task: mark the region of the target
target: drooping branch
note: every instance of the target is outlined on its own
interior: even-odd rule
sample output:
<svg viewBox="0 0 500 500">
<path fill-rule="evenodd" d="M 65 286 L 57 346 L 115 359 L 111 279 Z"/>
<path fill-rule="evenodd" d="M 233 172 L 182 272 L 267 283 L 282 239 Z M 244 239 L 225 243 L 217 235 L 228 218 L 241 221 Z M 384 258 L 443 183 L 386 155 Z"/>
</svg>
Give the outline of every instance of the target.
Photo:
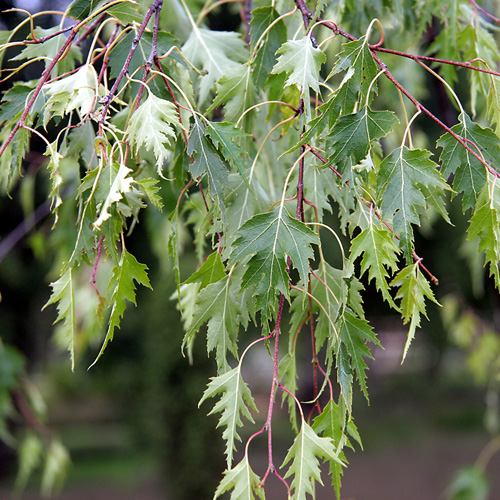
<svg viewBox="0 0 500 500">
<path fill-rule="evenodd" d="M 99 123 L 100 133 L 102 136 L 104 124 L 109 107 L 115 96 L 119 85 L 124 76 L 128 73 L 129 67 L 134 54 L 137 48 L 148 23 L 154 13 L 160 10 L 164 0 L 155 0 L 150 6 L 146 14 L 132 43 L 132 45 L 126 60 L 109 93 L 101 99 L 100 103 L 104 105 L 101 113 L 101 117 Z"/>
</svg>

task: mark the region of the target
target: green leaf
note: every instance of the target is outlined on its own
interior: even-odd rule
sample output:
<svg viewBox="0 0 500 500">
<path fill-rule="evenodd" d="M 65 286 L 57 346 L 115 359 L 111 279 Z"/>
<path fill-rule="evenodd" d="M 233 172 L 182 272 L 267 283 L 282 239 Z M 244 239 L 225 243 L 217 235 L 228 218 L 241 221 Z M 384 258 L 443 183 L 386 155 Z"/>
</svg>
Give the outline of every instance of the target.
<svg viewBox="0 0 500 500">
<path fill-rule="evenodd" d="M 298 389 L 297 381 L 298 377 L 297 368 L 297 358 L 295 350 L 290 350 L 292 351 L 287 353 L 280 359 L 278 370 L 278 375 L 279 379 L 283 385 L 289 392 L 285 391 L 282 391 L 282 396 L 283 402 L 287 402 L 290 421 L 295 431 L 298 432 L 297 419 L 297 404 L 292 394 L 296 394 Z"/>
<path fill-rule="evenodd" d="M 242 64 L 235 68 L 231 68 L 221 77 L 216 86 L 217 91 L 217 95 L 211 106 L 207 110 L 207 114 L 224 103 L 224 115 L 225 119 L 231 122 L 236 122 L 246 110 L 254 104 L 256 100 L 256 91 L 251 74 L 251 66 L 248 64 Z M 243 119 L 244 124 L 243 128 L 250 129 L 250 114 L 247 114 Z"/>
<path fill-rule="evenodd" d="M 63 326 L 64 330 L 64 334 L 67 340 L 70 355 L 72 372 L 74 371 L 75 361 L 75 345 L 77 329 L 75 293 L 75 285 L 73 277 L 73 272 L 72 268 L 68 268 L 56 282 L 51 283 L 52 293 L 48 302 L 43 306 L 42 310 L 48 306 L 57 302 L 57 308 L 58 314 L 54 323 L 64 320 Z"/>
<path fill-rule="evenodd" d="M 212 283 L 214 283 L 226 277 L 225 269 L 221 257 L 220 252 L 215 251 L 206 259 L 202 266 L 187 279 L 184 284 L 199 282 L 200 284 L 200 290 Z"/>
<path fill-rule="evenodd" d="M 284 86 L 297 85 L 302 95 L 307 116 L 310 116 L 310 108 L 309 87 L 319 93 L 319 74 L 321 66 L 326 60 L 325 54 L 319 49 L 314 47 L 309 36 L 306 36 L 299 40 L 290 40 L 284 43 L 277 52 L 281 54 L 272 70 L 272 74 L 286 73 L 288 77 Z"/>
<path fill-rule="evenodd" d="M 387 282 L 388 274 L 388 270 L 394 272 L 397 268 L 397 254 L 400 252 L 394 243 L 392 235 L 388 230 L 379 228 L 371 221 L 367 228 L 362 231 L 351 243 L 351 259 L 354 260 L 363 255 L 361 263 L 361 277 L 367 270 L 370 283 L 374 278 L 377 289 L 381 292 L 384 299 L 394 308 L 398 309 L 389 293 L 389 287 Z"/>
<path fill-rule="evenodd" d="M 315 314 L 318 314 L 315 328 L 316 350 L 319 351 L 327 339 L 331 339 L 332 344 L 338 339 L 338 331 L 335 322 L 342 306 L 344 306 L 347 299 L 348 288 L 343 270 L 335 269 L 322 259 L 320 267 L 314 271 L 315 276 L 311 276 L 311 288 L 310 292 L 316 300 L 312 304 L 312 309 Z M 295 296 L 291 308 L 292 313 L 291 324 L 292 331 L 296 331 L 305 320 L 309 314 L 309 310 L 303 307 L 303 294 L 294 292 Z M 327 358 L 331 356 L 333 352 L 329 349 L 326 354 Z"/>
<path fill-rule="evenodd" d="M 230 258 L 233 263 L 250 256 L 245 273 L 242 279 L 241 290 L 255 285 L 255 297 L 257 308 L 262 310 L 264 317 L 269 318 L 274 310 L 276 294 L 281 292 L 288 298 L 289 292 L 286 257 L 289 256 L 301 279 L 306 283 L 309 270 L 309 259 L 313 258 L 312 244 L 318 244 L 319 241 L 315 233 L 299 220 L 291 217 L 284 206 L 280 205 L 270 212 L 256 215 L 249 220 L 238 230 L 237 235 Z"/>
<path fill-rule="evenodd" d="M 282 44 L 286 42 L 287 36 L 287 29 L 283 20 L 275 22 L 279 18 L 279 14 L 273 6 L 265 6 L 254 9 L 251 13 L 250 28 L 250 38 L 251 46 L 253 50 L 257 49 L 257 54 L 253 62 L 253 77 L 255 84 L 258 88 L 263 88 L 265 84 L 269 74 L 276 62 L 276 58 L 275 54 Z M 255 46 L 264 32 L 266 32 L 261 41 L 259 47 Z M 274 21 L 275 23 L 270 29 L 268 29 Z"/>
<path fill-rule="evenodd" d="M 29 96 L 34 89 L 34 82 L 15 82 L 9 90 L 5 92 L 2 98 L 2 104 L 0 110 L 0 122 L 13 120 L 15 118 L 21 115 L 24 110 L 29 99 Z"/>
<path fill-rule="evenodd" d="M 136 293 L 135 282 L 151 289 L 152 289 L 147 273 L 147 266 L 138 262 L 135 257 L 124 248 L 121 255 L 121 259 L 118 265 L 113 270 L 113 274 L 108 286 L 108 293 L 111 289 L 111 297 L 109 302 L 112 307 L 107 333 L 100 351 L 97 357 L 90 367 L 92 367 L 99 359 L 103 353 L 108 343 L 113 340 L 115 328 L 119 328 L 126 306 L 126 301 L 130 302 L 136 305 Z"/>
<path fill-rule="evenodd" d="M 247 138 L 251 136 L 242 131 L 231 123 L 225 122 L 209 122 L 205 132 L 211 139 L 214 145 L 222 155 L 231 165 L 235 166 L 248 188 L 252 189 L 249 183 L 246 172 L 246 159 L 249 153 L 234 141 L 240 138 Z"/>
<path fill-rule="evenodd" d="M 238 328 L 240 321 L 241 309 L 236 297 L 238 287 L 232 283 L 228 276 L 216 282 L 209 284 L 200 291 L 196 301 L 196 307 L 189 324 L 183 345 L 188 345 L 204 323 L 208 321 L 207 342 L 207 350 L 209 354 L 214 348 L 216 352 L 216 359 L 219 372 L 225 372 L 230 368 L 227 359 L 227 351 L 230 351 L 236 358 L 238 354 L 237 348 Z"/>
<path fill-rule="evenodd" d="M 366 106 L 357 113 L 343 116 L 338 120 L 327 138 L 328 150 L 332 149 L 333 153 L 329 158 L 329 162 L 339 166 L 339 171 L 344 172 L 349 168 L 357 164 L 367 156 L 371 148 L 371 143 L 387 135 L 398 121 L 394 113 L 387 111 L 372 111 Z"/>
<path fill-rule="evenodd" d="M 378 72 L 379 68 L 372 55 L 369 48 L 366 36 L 362 36 L 357 40 L 349 42 L 343 44 L 343 51 L 339 54 L 338 59 L 327 80 L 332 76 L 342 71 L 348 70 L 347 77 L 343 83 L 342 87 L 343 91 L 343 99 L 348 105 L 347 109 L 353 106 L 358 99 L 361 100 L 366 97 L 371 84 Z M 376 94 L 377 88 L 376 83 L 372 87 L 372 92 Z M 351 113 L 352 109 L 344 112 Z"/>
<path fill-rule="evenodd" d="M 206 399 L 220 395 L 220 399 L 215 405 L 209 414 L 222 413 L 217 427 L 224 426 L 223 437 L 226 443 L 227 466 L 231 469 L 233 458 L 233 453 L 236 448 L 236 440 L 241 441 L 237 428 L 243 425 L 242 416 L 253 423 L 254 421 L 249 409 L 250 408 L 257 412 L 254 400 L 248 387 L 241 375 L 241 365 L 238 366 L 217 377 L 212 377 L 199 403 L 199 407 Z"/>
<path fill-rule="evenodd" d="M 486 182 L 487 172 L 485 166 L 447 132 L 437 141 L 437 145 L 444 149 L 439 157 L 442 164 L 441 174 L 445 178 L 454 173 L 453 187 L 456 192 L 463 192 L 463 211 L 474 207 L 480 192 Z M 451 129 L 466 141 L 473 141 L 467 143 L 473 151 L 483 156 L 486 162 L 500 172 L 500 140 L 491 129 L 483 128 L 472 121 L 468 115 L 463 113 L 459 118 L 460 122 Z"/>
<path fill-rule="evenodd" d="M 368 395 L 366 383 L 366 373 L 367 367 L 364 358 L 374 359 L 366 343 L 371 342 L 376 345 L 381 346 L 371 327 L 365 319 L 358 318 L 350 311 L 346 309 L 340 319 L 339 324 L 340 340 L 345 347 L 345 351 L 341 354 L 350 358 L 351 372 L 355 373 L 358 381 L 363 393 L 368 401 Z M 345 396 L 346 407 L 351 411 L 351 397 L 352 389 Z"/>
<path fill-rule="evenodd" d="M 425 297 L 438 305 L 428 281 L 423 275 L 419 268 L 419 262 L 416 262 L 404 268 L 396 275 L 391 283 L 391 286 L 400 288 L 395 299 L 401 299 L 400 306 L 404 324 L 407 324 L 410 320 L 410 326 L 403 356 L 403 362 L 407 354 L 408 349 L 415 334 L 416 328 L 420 326 L 420 315 L 422 314 L 427 318 L 425 302 Z"/>
<path fill-rule="evenodd" d="M 69 8 L 68 16 L 78 20 L 82 20 L 89 16 L 95 7 L 99 2 L 99 0 L 73 0 Z"/>
<path fill-rule="evenodd" d="M 116 19 L 124 26 L 134 23 L 134 22 L 140 24 L 144 18 L 144 14 L 141 12 L 139 3 L 134 1 L 123 1 L 106 9 L 106 14 L 112 16 Z M 161 32 L 157 34 L 161 36 Z"/>
<path fill-rule="evenodd" d="M 500 137 L 500 77 L 493 75 L 491 75 L 490 85 L 487 97 L 487 114 L 492 124 L 496 124 L 495 133 Z"/>
<path fill-rule="evenodd" d="M 496 287 L 500 289 L 500 273 L 498 265 L 500 258 L 500 190 L 498 186 L 498 180 L 490 175 L 489 181 L 484 187 L 478 198 L 475 211 L 470 221 L 470 226 L 468 230 L 468 239 L 471 241 L 478 237 L 479 241 L 479 250 L 484 252 L 485 258 L 485 264 L 489 263 L 490 274 L 495 280 Z"/>
<path fill-rule="evenodd" d="M 248 56 L 244 43 L 239 34 L 234 32 L 214 31 L 203 28 L 193 27 L 188 39 L 181 49 L 187 59 L 195 66 L 199 69 L 202 69 L 207 73 L 199 79 L 199 84 L 198 88 L 199 94 L 199 104 L 204 103 L 207 99 L 210 91 L 218 80 L 228 71 L 237 67 L 246 60 Z"/>
<path fill-rule="evenodd" d="M 172 140 L 175 139 L 175 133 L 172 125 L 181 127 L 175 106 L 170 102 L 159 98 L 149 91 L 146 101 L 133 113 L 128 130 L 130 140 L 137 153 L 141 147 L 145 147 L 148 151 L 152 149 L 155 155 L 158 174 L 161 175 L 163 164 L 168 154 L 166 144 L 168 147 L 172 146 Z"/>
<path fill-rule="evenodd" d="M 153 205 L 161 211 L 163 206 L 163 202 L 161 197 L 158 193 L 160 192 L 161 188 L 158 186 L 159 180 L 150 178 L 138 179 L 140 180 L 135 179 L 134 182 L 140 187 L 143 192 L 149 199 Z"/>
<path fill-rule="evenodd" d="M 247 455 L 233 468 L 227 470 L 215 493 L 214 499 L 218 498 L 224 493 L 232 490 L 229 500 L 255 500 L 256 496 L 261 500 L 265 500 L 265 492 L 263 487 L 259 486 L 260 481 L 260 477 L 256 475 L 250 466 Z"/>
<path fill-rule="evenodd" d="M 432 154 L 428 150 L 411 149 L 403 146 L 398 148 L 385 158 L 381 164 L 377 180 L 378 197 L 381 201 L 382 216 L 387 220 L 392 220 L 392 226 L 396 234 L 399 234 L 401 246 L 408 262 L 412 260 L 413 246 L 413 232 L 411 224 L 420 224 L 420 213 L 427 207 L 426 198 L 432 194 L 441 196 L 448 187 L 438 171 L 438 166 L 428 158 Z"/>
<path fill-rule="evenodd" d="M 284 478 L 293 476 L 291 487 L 294 500 L 306 500 L 306 494 L 314 495 L 314 482 L 319 482 L 322 486 L 321 473 L 319 466 L 319 458 L 344 465 L 338 457 L 332 439 L 328 437 L 320 437 L 314 431 L 303 419 L 302 422 L 301 431 L 296 437 L 283 462 L 281 468 L 291 461 L 291 464 Z"/>
<path fill-rule="evenodd" d="M 111 49 L 109 65 L 110 67 L 110 75 L 112 79 L 117 78 L 125 63 L 128 57 L 136 36 L 138 27 L 120 37 L 116 45 Z M 148 59 L 152 50 L 153 36 L 153 32 L 144 32 L 140 38 L 129 65 L 129 75 L 136 74 L 136 72 Z M 160 57 L 168 52 L 173 47 L 178 45 L 178 41 L 175 36 L 170 33 L 160 30 L 157 35 L 157 52 Z M 174 50 L 169 57 L 173 58 L 182 65 L 186 65 L 185 62 Z M 138 83 L 132 83 L 131 90 L 132 97 L 137 95 Z M 153 79 L 150 86 L 156 93 L 156 89 L 164 89 L 165 86 L 157 85 Z M 124 84 L 123 82 L 118 89 L 121 89 Z"/>
<path fill-rule="evenodd" d="M 224 217 L 225 211 L 223 189 L 223 185 L 227 185 L 228 171 L 226 167 L 216 152 L 215 148 L 205 135 L 205 127 L 198 118 L 195 118 L 195 122 L 189 138 L 187 152 L 191 157 L 195 153 L 194 158 L 194 162 L 190 165 L 189 170 L 195 179 L 200 180 L 206 175 L 209 183 L 210 191 L 213 197 L 217 197 L 221 211 Z"/>
<path fill-rule="evenodd" d="M 323 409 L 322 413 L 315 418 L 312 426 L 315 432 L 325 437 L 331 438 L 336 449 L 340 450 L 339 458 L 342 462 L 347 463 L 343 450 L 344 447 L 353 448 L 348 438 L 347 434 L 355 440 L 361 445 L 360 438 L 356 426 L 352 420 L 346 421 L 346 414 L 345 409 L 342 404 L 338 405 L 331 399 Z M 337 500 L 340 500 L 341 477 L 343 474 L 343 466 L 336 461 L 330 461 L 330 473 L 332 477 L 332 483 L 335 489 Z"/>
<path fill-rule="evenodd" d="M 66 39 L 64 33 L 59 35 L 48 39 L 43 43 L 32 44 L 26 45 L 24 49 L 17 55 L 11 59 L 11 61 L 26 60 L 45 60 L 45 68 L 47 68 L 62 47 Z M 82 56 L 80 48 L 72 44 L 63 58 L 58 61 L 52 70 L 52 78 L 62 75 L 74 69 L 76 61 L 81 62 Z M 48 29 L 44 29 L 37 26 L 34 30 L 34 35 L 38 38 L 42 38 L 47 37 L 59 31 L 59 26 Z"/>
</svg>

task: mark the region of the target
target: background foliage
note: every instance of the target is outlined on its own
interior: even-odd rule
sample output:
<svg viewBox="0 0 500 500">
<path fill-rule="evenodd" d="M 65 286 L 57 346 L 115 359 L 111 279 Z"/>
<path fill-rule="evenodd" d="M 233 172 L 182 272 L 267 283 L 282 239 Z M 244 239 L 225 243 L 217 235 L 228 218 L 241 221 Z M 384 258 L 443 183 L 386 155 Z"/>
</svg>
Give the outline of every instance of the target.
<svg viewBox="0 0 500 500">
<path fill-rule="evenodd" d="M 465 305 L 499 284 L 499 198 L 497 182 L 500 166 L 497 20 L 494 4 L 481 6 L 470 0 L 410 2 L 297 2 L 191 3 L 74 0 L 66 12 L 47 15 L 17 11 L 18 23 L 0 33 L 4 91 L 1 110 L 0 178 L 5 206 L 19 199 L 25 216 L 0 244 L 2 260 L 16 242 L 38 224 L 39 230 L 30 237 L 30 250 L 44 265 L 35 271 L 52 276 L 51 295 L 42 308 L 57 307 L 54 339 L 69 352 L 71 367 L 99 365 L 117 346 L 127 303 L 138 304 L 138 289 L 151 287 L 152 263 L 156 258 L 172 288 L 152 283 L 162 291 L 160 308 L 177 306 L 182 316 L 182 352 L 197 366 L 203 345 L 216 364 L 199 404 L 217 418 L 224 442 L 225 470 L 214 497 L 265 498 L 267 477 L 275 474 L 289 498 L 304 499 L 321 483 L 320 464 L 327 461 L 332 485 L 339 497 L 346 450 L 362 443 L 353 418 L 353 393 L 358 387 L 368 400 L 367 361 L 380 343 L 366 316 L 373 302 L 398 314 L 408 329 L 402 360 L 434 304 L 441 305 L 443 321 L 458 346 L 467 351 L 473 376 L 488 389 L 487 425 L 495 451 L 498 440 L 498 390 L 500 341 L 485 317 Z M 24 374 L 24 359 L 15 348 L 15 328 L 7 324 L 1 340 L 0 437 L 20 453 L 18 488 L 22 489 L 32 472 L 43 462 L 42 494 L 49 495 L 62 480 L 69 458 L 63 444 L 45 427 L 43 406 Z M 247 355 L 261 341 L 267 346 L 272 374 L 267 404 L 258 406 L 244 372 Z M 273 424 L 280 397 L 287 407 L 295 435 L 281 464 L 273 451 Z M 452 233 L 463 261 L 443 262 L 426 251 L 423 235 L 437 229 Z M 466 487 L 482 499 L 485 459 L 459 477 L 449 496 L 459 499 Z M 251 450 L 257 440 L 267 442 L 267 470 L 253 471 Z M 14 436 L 8 423 L 19 416 L 28 424 L 24 437 Z M 303 351 L 312 359 L 307 374 L 299 376 Z M 187 451 L 196 439 L 192 426 L 182 443 Z M 311 386 L 310 401 L 299 401 L 299 390 Z M 449 293 L 456 279 L 463 281 L 463 294 Z M 253 426 L 256 411 L 267 414 L 263 426 Z M 185 366 L 169 372 L 184 381 Z M 142 328 L 159 329 L 145 319 Z M 8 286 L 1 296 L 10 301 Z"/>
</svg>

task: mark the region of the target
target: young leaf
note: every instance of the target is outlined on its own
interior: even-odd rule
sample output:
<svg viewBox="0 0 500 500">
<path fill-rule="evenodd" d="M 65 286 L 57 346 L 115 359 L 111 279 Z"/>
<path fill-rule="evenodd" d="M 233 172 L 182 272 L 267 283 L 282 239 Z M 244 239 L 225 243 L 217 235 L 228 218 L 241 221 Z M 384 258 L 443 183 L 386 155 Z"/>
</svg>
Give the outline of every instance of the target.
<svg viewBox="0 0 500 500">
<path fill-rule="evenodd" d="M 302 95 L 307 115 L 310 115 L 310 108 L 309 87 L 319 93 L 319 73 L 321 66 L 326 60 L 325 54 L 319 49 L 314 47 L 309 36 L 306 36 L 299 40 L 290 40 L 284 43 L 277 52 L 281 54 L 272 70 L 272 74 L 286 73 L 288 77 L 284 86 L 297 85 Z"/>
<path fill-rule="evenodd" d="M 171 102 L 158 98 L 150 91 L 147 99 L 133 114 L 130 121 L 128 132 L 130 140 L 136 151 L 143 146 L 148 150 L 152 149 L 156 157 L 156 162 L 158 173 L 161 176 L 164 161 L 167 155 L 167 150 L 165 145 L 171 146 L 175 135 L 172 125 L 180 126 L 179 119 L 175 107 Z"/>
<path fill-rule="evenodd" d="M 275 296 L 279 292 L 289 296 L 288 285 L 289 277 L 287 273 L 286 256 L 290 256 L 294 267 L 298 270 L 301 279 L 306 282 L 309 269 L 309 259 L 313 258 L 312 244 L 318 244 L 318 239 L 315 233 L 299 220 L 291 217 L 282 204 L 270 212 L 256 215 L 249 220 L 238 230 L 237 235 L 230 258 L 232 262 L 237 262 L 251 255 L 242 281 L 241 290 L 255 285 L 256 306 L 262 310 L 265 317 L 269 318 L 274 310 Z"/>
<path fill-rule="evenodd" d="M 206 399 L 220 395 L 220 399 L 215 405 L 208 415 L 221 412 L 218 427 L 223 426 L 225 427 L 223 434 L 226 444 L 227 466 L 231 469 L 233 458 L 233 453 L 236 448 L 236 440 L 242 441 L 238 433 L 238 428 L 243 425 L 242 417 L 244 417 L 253 423 L 254 421 L 249 409 L 250 408 L 257 412 L 254 400 L 248 387 L 241 375 L 241 365 L 238 366 L 216 377 L 212 377 L 199 403 L 199 407 Z"/>
<path fill-rule="evenodd" d="M 500 190 L 498 186 L 498 179 L 490 177 L 490 182 L 485 185 L 477 201 L 475 213 L 470 220 L 470 226 L 468 230 L 468 240 L 479 238 L 479 250 L 484 252 L 485 260 L 489 265 L 490 275 L 494 277 L 496 286 L 500 289 L 500 273 L 498 265 L 500 258 Z"/>
<path fill-rule="evenodd" d="M 385 158 L 381 164 L 377 181 L 378 197 L 381 201 L 381 208 L 383 216 L 387 219 L 392 219 L 394 232 L 399 235 L 401 244 L 408 262 L 412 260 L 413 240 L 413 233 L 411 224 L 420 224 L 420 213 L 426 206 L 426 194 L 435 193 L 437 188 L 439 194 L 449 188 L 437 170 L 437 165 L 429 159 L 430 151 L 415 149 L 411 150 L 404 146 L 398 148 Z"/>
<path fill-rule="evenodd" d="M 393 307 L 398 309 L 389 293 L 389 288 L 387 280 L 389 270 L 394 271 L 397 267 L 397 254 L 400 252 L 394 243 L 392 235 L 388 230 L 379 228 L 371 221 L 367 228 L 362 231 L 351 243 L 351 259 L 354 260 L 363 254 L 361 265 L 361 277 L 368 270 L 369 281 L 375 280 L 376 287 L 381 292 L 384 299 Z"/>
<path fill-rule="evenodd" d="M 441 175 L 445 178 L 454 173 L 453 187 L 456 192 L 463 192 L 463 211 L 474 207 L 480 192 L 486 182 L 487 172 L 485 166 L 447 132 L 437 141 L 437 145 L 443 148 L 440 158 L 442 165 Z M 500 170 L 500 140 L 491 129 L 483 128 L 472 121 L 468 115 L 463 113 L 459 116 L 460 123 L 454 126 L 452 130 L 466 140 L 471 149 L 484 158 L 486 162 L 498 171 Z M 477 152 L 475 145 L 479 148 Z"/>
<path fill-rule="evenodd" d="M 306 500 L 306 494 L 314 495 L 314 482 L 319 482 L 322 486 L 321 474 L 319 466 L 319 458 L 344 465 L 335 450 L 334 444 L 332 439 L 328 437 L 320 437 L 314 431 L 303 419 L 300 432 L 296 437 L 283 462 L 281 468 L 291 461 L 291 464 L 284 478 L 294 476 L 291 485 L 294 500 Z"/>
<path fill-rule="evenodd" d="M 232 32 L 214 31 L 203 28 L 193 27 L 188 39 L 182 48 L 182 51 L 188 60 L 195 66 L 206 71 L 206 74 L 199 79 L 199 104 L 204 103 L 207 99 L 210 91 L 216 82 L 229 70 L 234 69 L 246 60 L 248 56 L 245 47 L 244 43 L 238 33 Z"/>
<path fill-rule="evenodd" d="M 236 299 L 237 286 L 232 286 L 232 281 L 226 276 L 217 282 L 209 284 L 201 290 L 196 301 L 196 307 L 190 321 L 183 345 L 189 344 L 204 323 L 208 321 L 207 342 L 207 350 L 209 354 L 214 348 L 216 352 L 216 359 L 219 372 L 225 372 L 230 368 L 227 359 L 227 351 L 229 351 L 236 357 L 238 356 L 237 347 L 237 336 L 241 310 Z"/>
<path fill-rule="evenodd" d="M 44 115 L 44 126 L 46 126 L 51 117 L 50 111 L 53 111 L 55 115 L 62 116 L 70 113 L 76 109 L 81 117 L 85 116 L 93 110 L 97 102 L 98 96 L 98 76 L 93 66 L 89 64 L 85 64 L 76 72 L 66 77 L 48 84 L 44 88 L 44 92 L 49 98 L 46 104 L 46 109 Z"/>
<path fill-rule="evenodd" d="M 113 340 L 115 328 L 120 327 L 120 323 L 124 313 L 127 300 L 136 305 L 136 290 L 134 281 L 139 284 L 152 289 L 147 273 L 147 266 L 138 262 L 135 257 L 124 248 L 121 255 L 121 259 L 118 265 L 113 270 L 113 274 L 108 286 L 108 291 L 113 290 L 109 302 L 112 306 L 111 314 L 109 320 L 109 324 L 105 339 L 97 357 L 91 366 L 97 362 L 103 353 L 108 343 Z"/>
<path fill-rule="evenodd" d="M 350 167 L 356 165 L 367 156 L 370 150 L 372 142 L 386 136 L 398 121 L 394 113 L 387 111 L 372 111 L 367 105 L 357 113 L 343 116 L 338 120 L 327 138 L 328 149 L 333 149 L 333 153 L 329 158 L 329 162 L 339 166 L 341 172 L 345 172 Z"/>
<path fill-rule="evenodd" d="M 416 328 L 420 326 L 420 315 L 422 314 L 427 317 L 426 313 L 425 298 L 426 298 L 439 305 L 426 278 L 424 277 L 419 268 L 419 263 L 415 262 L 401 270 L 394 278 L 390 285 L 393 287 L 400 287 L 395 299 L 401 299 L 400 308 L 405 325 L 410 320 L 410 326 L 403 356 L 404 362 L 410 344 L 414 337 Z"/>
<path fill-rule="evenodd" d="M 231 490 L 230 500 L 255 500 L 256 496 L 261 500 L 265 500 L 265 493 L 263 487 L 259 486 L 260 479 L 251 468 L 248 459 L 247 454 L 241 461 L 233 468 L 226 471 L 224 477 L 221 481 L 215 493 L 214 500 L 222 495 L 222 494 Z"/>
<path fill-rule="evenodd" d="M 48 302 L 43 306 L 42 310 L 46 308 L 47 306 L 58 302 L 57 308 L 58 314 L 55 323 L 64 320 L 64 333 L 67 339 L 71 362 L 72 371 L 74 371 L 75 359 L 75 345 L 77 329 L 76 308 L 74 293 L 75 284 L 73 278 L 73 270 L 69 267 L 59 279 L 55 282 L 51 283 L 52 293 Z"/>
</svg>

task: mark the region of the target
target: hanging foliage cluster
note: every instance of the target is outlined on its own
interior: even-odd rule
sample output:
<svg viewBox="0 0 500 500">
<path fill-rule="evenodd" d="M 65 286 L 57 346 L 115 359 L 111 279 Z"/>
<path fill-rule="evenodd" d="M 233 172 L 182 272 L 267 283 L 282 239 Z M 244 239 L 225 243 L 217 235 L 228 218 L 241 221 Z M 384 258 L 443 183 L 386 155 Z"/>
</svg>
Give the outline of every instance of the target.
<svg viewBox="0 0 500 500">
<path fill-rule="evenodd" d="M 34 139 L 44 144 L 53 225 L 49 236 L 60 273 L 46 306 L 57 306 L 57 336 L 66 344 L 73 368 L 84 350 L 101 334 L 102 346 L 95 354 L 95 364 L 117 336 L 128 303 L 136 304 L 136 287 L 151 287 L 146 264 L 139 262 L 126 245 L 135 224 L 156 210 L 153 240 L 171 260 L 177 284 L 176 300 L 186 329 L 182 350 L 191 357 L 193 342 L 204 342 L 217 367 L 201 399 L 202 409 L 219 415 L 227 466 L 214 497 L 229 493 L 231 500 L 265 498 L 266 479 L 274 473 L 291 499 L 302 500 L 314 494 L 316 481 L 321 483 L 320 462 L 329 463 L 330 480 L 339 499 L 345 448 L 361 442 L 351 412 L 355 384 L 368 399 L 366 360 L 379 342 L 365 315 L 362 293 L 369 282 L 409 328 L 403 360 L 430 303 L 434 302 L 439 270 L 429 270 L 419 255 L 414 233 L 424 219 L 449 218 L 448 201 L 458 195 L 468 222 L 466 240 L 483 254 L 487 270 L 499 288 L 500 226 L 500 74 L 496 69 L 500 54 L 496 38 L 499 20 L 469 0 L 360 2 L 356 0 L 324 2 L 246 0 L 227 9 L 242 20 L 236 31 L 210 30 L 209 15 L 224 2 L 162 1 L 151 2 L 75 0 L 52 29 L 38 27 L 44 13 L 29 15 L 14 30 L 0 32 L 3 81 L 14 81 L 3 96 L 0 111 L 0 182 L 3 195 L 10 195 L 23 180 L 25 160 Z M 267 408 L 258 408 L 242 372 L 246 354 L 259 342 L 267 343 L 273 369 Z M 285 401 L 296 436 L 282 464 L 274 462 L 272 437 L 274 406 L 280 397 Z M 444 87 L 456 110 L 456 125 L 450 127 L 423 104 L 425 81 L 434 80 Z M 310 348 L 314 397 L 306 412 L 297 395 L 300 384 L 296 354 Z M 254 472 L 251 461 L 254 440 L 268 440 L 268 469 Z M 189 275 L 182 263 L 183 249 L 192 241 L 200 264 Z M 34 63 L 42 65 L 40 77 L 27 81 L 26 69 Z M 422 42 L 432 23 L 437 33 L 430 45 Z M 264 425 L 255 428 L 254 417 L 257 410 L 266 414 Z M 441 130 L 437 142 L 424 132 L 431 125 Z M 23 448 L 42 454 L 32 435 Z M 467 97 L 465 106 L 453 89 L 458 83 Z M 254 340 L 240 335 L 253 324 Z M 242 426 L 250 427 L 248 440 L 241 442 Z M 65 453 L 55 450 L 54 463 Z"/>
</svg>

